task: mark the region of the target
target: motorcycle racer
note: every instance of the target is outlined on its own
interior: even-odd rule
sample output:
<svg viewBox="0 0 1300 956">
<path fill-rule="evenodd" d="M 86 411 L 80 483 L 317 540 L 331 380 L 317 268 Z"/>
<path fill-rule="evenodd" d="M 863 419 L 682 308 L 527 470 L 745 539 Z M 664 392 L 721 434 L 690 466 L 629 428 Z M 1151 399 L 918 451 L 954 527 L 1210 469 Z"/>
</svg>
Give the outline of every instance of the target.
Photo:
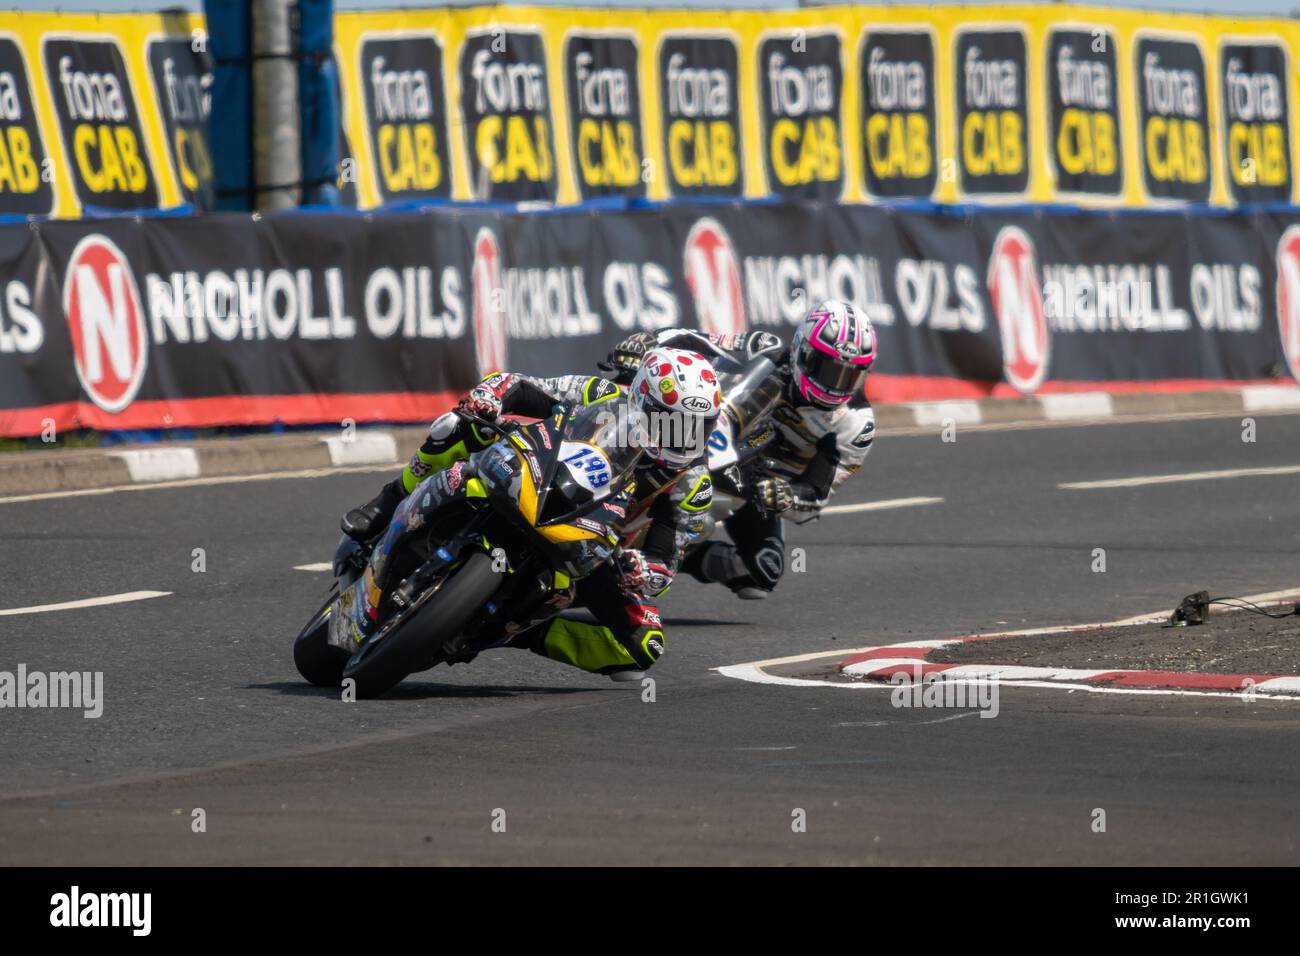
<svg viewBox="0 0 1300 956">
<path fill-rule="evenodd" d="M 818 303 L 799 324 L 787 349 L 774 334 L 760 331 L 719 337 L 688 329 L 668 329 L 655 336 L 639 332 L 619 343 L 602 366 L 620 380 L 645 349 L 665 345 L 723 353 L 743 363 L 765 355 L 774 362 L 783 387 L 782 398 L 770 414 L 776 435 L 762 451 L 760 467 L 750 467 L 742 488 L 746 503 L 723 522 L 732 541 L 710 540 L 690 551 L 680 568 L 702 582 L 721 582 L 743 599 L 762 599 L 772 592 L 785 570 L 783 517 L 800 524 L 817 518 L 837 487 L 858 470 L 870 450 L 875 430 L 874 412 L 860 391 L 876 357 L 876 336 L 866 316 L 849 303 L 831 300 Z"/>
<path fill-rule="evenodd" d="M 688 540 L 700 534 L 712 495 L 705 454 L 707 440 L 717 418 L 721 399 L 714 370 L 702 355 L 678 349 L 662 348 L 647 351 L 628 387 L 600 377 L 571 375 L 543 379 L 509 371 L 489 374 L 462 399 L 461 408 L 488 423 L 505 414 L 536 418 L 549 416 L 557 404 L 586 405 L 609 402 L 612 421 L 622 414 L 629 425 L 627 439 L 646 453 L 634 470 L 630 490 L 607 508 L 626 508 L 628 519 L 644 514 L 650 519 L 649 529 L 640 550 L 626 550 L 575 584 L 572 607 L 586 607 L 598 619 L 596 624 L 559 615 L 519 633 L 509 644 L 618 680 L 638 680 L 663 652 L 665 640 L 656 600 L 670 587 Z M 428 436 L 399 476 L 384 486 L 373 500 L 349 511 L 340 522 L 345 533 L 359 542 L 368 542 L 385 529 L 403 499 L 430 474 L 452 468 L 496 442 L 496 434 L 450 411 L 432 422 Z"/>
</svg>

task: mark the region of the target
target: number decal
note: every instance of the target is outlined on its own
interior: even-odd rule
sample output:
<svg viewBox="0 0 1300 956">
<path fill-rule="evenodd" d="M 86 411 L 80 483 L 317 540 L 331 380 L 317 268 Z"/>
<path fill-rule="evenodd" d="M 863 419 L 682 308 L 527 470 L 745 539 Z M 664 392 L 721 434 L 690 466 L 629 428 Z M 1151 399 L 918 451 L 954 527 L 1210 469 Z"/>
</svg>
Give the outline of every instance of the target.
<svg viewBox="0 0 1300 956">
<path fill-rule="evenodd" d="M 561 461 L 568 467 L 575 480 L 592 491 L 600 490 L 610 483 L 612 473 L 609 461 L 601 451 L 593 446 L 580 443 L 563 442 L 560 451 Z"/>
</svg>

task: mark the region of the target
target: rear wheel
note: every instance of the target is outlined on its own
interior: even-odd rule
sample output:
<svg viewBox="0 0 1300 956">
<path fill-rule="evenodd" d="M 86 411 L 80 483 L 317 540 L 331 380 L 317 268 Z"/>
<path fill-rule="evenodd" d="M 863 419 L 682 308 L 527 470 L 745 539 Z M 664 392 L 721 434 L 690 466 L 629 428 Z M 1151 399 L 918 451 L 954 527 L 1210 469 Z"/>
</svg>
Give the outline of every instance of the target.
<svg viewBox="0 0 1300 956">
<path fill-rule="evenodd" d="M 475 552 L 446 580 L 435 594 L 381 640 L 363 647 L 346 665 L 341 678 L 355 680 L 358 699 L 375 697 L 390 689 L 415 670 L 425 665 L 441 646 L 459 634 L 497 589 L 501 578 L 493 569 L 491 559 L 483 552 Z"/>
<path fill-rule="evenodd" d="M 328 644 L 330 616 L 338 593 L 334 592 L 294 641 L 294 662 L 301 676 L 314 685 L 328 687 L 339 687 L 342 681 L 344 669 L 350 656 L 347 650 Z"/>
</svg>

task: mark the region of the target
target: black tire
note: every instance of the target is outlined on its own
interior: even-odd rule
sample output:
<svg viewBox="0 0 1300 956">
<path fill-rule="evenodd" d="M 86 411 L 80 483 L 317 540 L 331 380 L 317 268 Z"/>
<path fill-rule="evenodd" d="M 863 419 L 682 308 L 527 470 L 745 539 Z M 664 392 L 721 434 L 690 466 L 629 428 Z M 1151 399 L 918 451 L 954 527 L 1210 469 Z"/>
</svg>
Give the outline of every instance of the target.
<svg viewBox="0 0 1300 956">
<path fill-rule="evenodd" d="M 295 664 L 301 676 L 314 685 L 325 687 L 339 687 L 342 682 L 344 669 L 350 656 L 346 650 L 327 643 L 329 631 L 329 616 L 336 596 L 334 592 L 295 640 L 293 650 Z"/>
<path fill-rule="evenodd" d="M 344 669 L 342 678 L 356 680 L 356 694 L 359 699 L 376 697 L 390 689 L 423 664 L 444 643 L 458 634 L 500 586 L 500 576 L 492 567 L 491 559 L 483 552 L 475 552 L 446 580 L 435 594 L 382 640 L 353 656 Z"/>
</svg>

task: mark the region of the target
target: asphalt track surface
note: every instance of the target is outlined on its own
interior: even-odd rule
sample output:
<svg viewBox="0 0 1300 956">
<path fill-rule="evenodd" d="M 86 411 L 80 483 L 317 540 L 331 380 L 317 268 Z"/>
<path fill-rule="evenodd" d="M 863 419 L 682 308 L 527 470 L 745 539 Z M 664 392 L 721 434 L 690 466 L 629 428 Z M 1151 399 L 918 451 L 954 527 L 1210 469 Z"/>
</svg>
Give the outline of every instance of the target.
<svg viewBox="0 0 1300 956">
<path fill-rule="evenodd" d="M 290 640 L 326 591 L 328 575 L 293 568 L 330 557 L 339 515 L 387 478 L 380 472 L 149 490 L 0 504 L 0 610 L 141 590 L 171 591 L 171 596 L 121 605 L 0 617 L 0 669 L 104 671 L 103 717 L 65 710 L 0 710 L 0 862 L 17 864 L 404 863 L 1293 864 L 1300 860 L 1300 702 L 1004 689 L 996 720 L 967 711 L 894 709 L 888 693 L 754 684 L 718 675 L 712 667 L 796 654 L 1019 627 L 1109 620 L 1171 606 L 1193 589 L 1245 594 L 1300 586 L 1300 478 L 1295 474 L 1081 491 L 1058 489 L 1059 482 L 1300 463 L 1300 416 L 1258 417 L 1258 441 L 1242 443 L 1240 418 L 1015 430 L 960 430 L 954 443 L 935 435 L 881 436 L 865 468 L 835 504 L 920 496 L 943 497 L 943 504 L 836 515 L 790 533 L 788 545 L 806 548 L 807 573 L 789 574 L 773 600 L 741 603 L 722 590 L 679 581 L 664 605 L 669 651 L 655 671 L 655 699 L 520 651 L 488 652 L 472 664 L 420 673 L 382 700 L 352 703 L 301 683 L 291 660 Z M 1091 571 L 1096 547 L 1106 548 L 1107 572 Z M 206 833 L 191 832 L 194 809 L 206 812 Z M 194 572 L 194 548 L 205 549 L 206 572 Z M 1106 811 L 1106 832 L 1093 832 L 1094 810 Z"/>
</svg>

